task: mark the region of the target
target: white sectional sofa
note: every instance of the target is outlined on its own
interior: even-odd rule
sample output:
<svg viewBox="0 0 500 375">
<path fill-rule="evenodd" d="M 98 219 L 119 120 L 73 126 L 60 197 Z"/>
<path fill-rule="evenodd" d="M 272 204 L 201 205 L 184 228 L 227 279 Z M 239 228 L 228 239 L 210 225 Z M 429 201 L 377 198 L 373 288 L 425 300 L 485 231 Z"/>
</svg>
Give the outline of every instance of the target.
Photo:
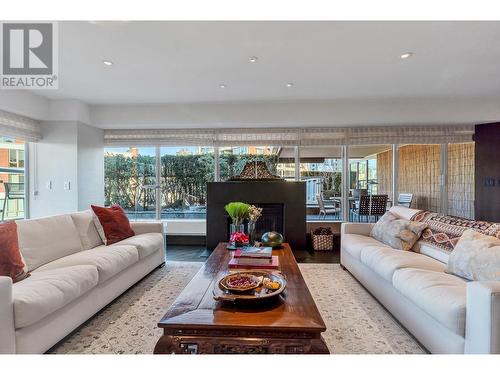
<svg viewBox="0 0 500 375">
<path fill-rule="evenodd" d="M 420 253 L 393 249 L 369 236 L 373 224 L 363 223 L 343 223 L 341 233 L 341 265 L 345 268 L 389 310 L 431 353 L 500 353 L 500 282 L 486 282 L 468 281 L 444 272 L 447 259 L 442 252 L 428 245 L 420 247 Z M 400 207 L 394 207 L 390 210 L 400 217 L 410 219 L 417 211 Z"/>
<path fill-rule="evenodd" d="M 136 235 L 108 247 L 103 244 L 92 219 L 91 210 L 81 212 L 17 222 L 19 243 L 23 257 L 31 276 L 14 284 L 9 277 L 0 277 L 0 353 L 43 353 L 153 270 L 165 263 L 165 239 L 162 222 L 132 222 L 131 225 Z"/>
</svg>

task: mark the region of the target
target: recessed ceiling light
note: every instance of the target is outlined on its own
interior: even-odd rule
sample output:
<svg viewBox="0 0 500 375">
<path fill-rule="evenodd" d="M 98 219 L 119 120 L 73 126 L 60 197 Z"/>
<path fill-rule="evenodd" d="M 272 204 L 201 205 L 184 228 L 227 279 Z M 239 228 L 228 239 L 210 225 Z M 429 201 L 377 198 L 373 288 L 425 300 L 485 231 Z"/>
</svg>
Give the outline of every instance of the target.
<svg viewBox="0 0 500 375">
<path fill-rule="evenodd" d="M 219 86 L 221 89 L 225 89 L 226 87 L 226 85 L 224 84 L 219 84 Z"/>
<path fill-rule="evenodd" d="M 400 56 L 402 58 L 400 59 L 405 59 L 409 58 L 413 56 L 413 53 L 411 52 L 407 52 L 405 53 Z"/>
<path fill-rule="evenodd" d="M 294 83 L 290 82 L 288 83 L 286 83 L 286 87 L 289 88 L 293 87 L 294 85 Z"/>
<path fill-rule="evenodd" d="M 258 57 L 254 56 L 250 57 L 249 60 L 250 62 L 254 63 L 258 61 Z"/>
<path fill-rule="evenodd" d="M 107 66 L 109 66 L 113 65 L 113 62 L 108 60 L 103 60 L 103 64 Z"/>
</svg>

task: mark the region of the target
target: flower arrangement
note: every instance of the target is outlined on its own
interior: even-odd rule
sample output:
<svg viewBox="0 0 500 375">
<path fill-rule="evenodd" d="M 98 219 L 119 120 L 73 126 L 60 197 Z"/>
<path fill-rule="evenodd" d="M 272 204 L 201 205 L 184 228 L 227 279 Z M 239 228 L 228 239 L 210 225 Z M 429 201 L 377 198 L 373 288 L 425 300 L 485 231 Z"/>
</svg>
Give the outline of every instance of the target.
<svg viewBox="0 0 500 375">
<path fill-rule="evenodd" d="M 251 205 L 248 209 L 248 211 L 249 221 L 255 223 L 262 215 L 262 210 L 264 209 L 254 206 L 255 205 Z"/>
<path fill-rule="evenodd" d="M 235 232 L 231 234 L 230 240 L 231 242 L 237 244 L 246 244 L 249 242 L 249 238 L 245 233 L 241 232 Z"/>
<path fill-rule="evenodd" d="M 231 202 L 225 206 L 225 209 L 228 214 L 231 218 L 233 224 L 237 226 L 238 226 L 244 223 L 243 222 L 248 216 L 248 211 L 250 206 L 248 204 L 241 202 Z"/>
</svg>

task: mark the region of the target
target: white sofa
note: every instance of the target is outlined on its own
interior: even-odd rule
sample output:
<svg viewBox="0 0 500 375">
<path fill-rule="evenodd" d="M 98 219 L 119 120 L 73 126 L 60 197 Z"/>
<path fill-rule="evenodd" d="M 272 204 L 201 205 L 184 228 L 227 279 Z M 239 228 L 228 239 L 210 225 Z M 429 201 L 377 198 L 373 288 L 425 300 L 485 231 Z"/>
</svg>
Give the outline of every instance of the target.
<svg viewBox="0 0 500 375">
<path fill-rule="evenodd" d="M 9 277 L 0 277 L 0 353 L 44 353 L 54 345 L 157 267 L 162 266 L 165 261 L 163 224 L 159 222 L 131 222 L 132 227 L 136 235 L 113 245 L 106 246 L 102 243 L 92 219 L 91 210 L 74 213 L 17 222 L 19 242 L 22 254 L 31 276 L 14 284 Z"/>
<path fill-rule="evenodd" d="M 373 224 L 363 223 L 343 223 L 341 231 L 341 265 L 347 270 L 389 310 L 410 333 L 432 353 L 500 353 L 500 282 L 477 282 L 468 281 L 444 272 L 447 257 L 440 251 L 428 245 L 420 245 L 420 253 L 393 249 L 369 236 Z M 400 217 L 408 219 L 415 214 L 416 210 L 394 207 L 390 210 Z"/>
</svg>

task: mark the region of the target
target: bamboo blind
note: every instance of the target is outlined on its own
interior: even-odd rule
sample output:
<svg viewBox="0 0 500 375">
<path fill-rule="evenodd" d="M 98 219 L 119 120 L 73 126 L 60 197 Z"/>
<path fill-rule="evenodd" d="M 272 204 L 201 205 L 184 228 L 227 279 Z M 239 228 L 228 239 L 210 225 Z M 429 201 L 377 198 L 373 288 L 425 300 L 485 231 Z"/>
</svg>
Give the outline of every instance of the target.
<svg viewBox="0 0 500 375">
<path fill-rule="evenodd" d="M 474 219 L 474 179 L 475 163 L 474 150 L 475 148 L 474 143 L 463 143 L 459 144 L 449 144 L 448 149 L 448 214 L 461 217 Z"/>
</svg>

